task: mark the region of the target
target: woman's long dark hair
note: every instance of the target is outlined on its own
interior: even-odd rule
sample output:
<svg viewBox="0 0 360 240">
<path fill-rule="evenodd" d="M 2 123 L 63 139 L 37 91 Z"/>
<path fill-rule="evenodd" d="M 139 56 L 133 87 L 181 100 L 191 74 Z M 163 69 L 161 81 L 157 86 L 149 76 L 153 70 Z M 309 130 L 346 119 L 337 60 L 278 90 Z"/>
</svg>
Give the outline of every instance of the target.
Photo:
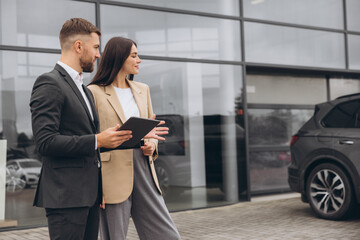
<svg viewBox="0 0 360 240">
<path fill-rule="evenodd" d="M 125 38 L 121 37 L 112 37 L 107 43 L 103 52 L 97 72 L 89 85 L 93 84 L 101 86 L 107 86 L 112 84 L 123 65 L 126 59 L 127 59 L 131 52 L 132 45 L 137 46 L 135 42 L 130 39 Z"/>
</svg>

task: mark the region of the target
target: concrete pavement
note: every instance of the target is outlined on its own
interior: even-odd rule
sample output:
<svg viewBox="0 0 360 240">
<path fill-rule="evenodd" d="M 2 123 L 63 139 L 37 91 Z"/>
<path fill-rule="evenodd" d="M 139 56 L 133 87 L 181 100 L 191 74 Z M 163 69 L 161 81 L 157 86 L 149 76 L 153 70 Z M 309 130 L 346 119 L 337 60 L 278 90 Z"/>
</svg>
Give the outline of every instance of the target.
<svg viewBox="0 0 360 240">
<path fill-rule="evenodd" d="M 302 203 L 298 194 L 286 194 L 282 195 L 253 198 L 252 202 L 244 202 L 228 206 L 171 213 L 171 214 L 183 240 L 237 240 L 243 239 L 266 240 L 289 239 L 300 240 L 311 239 L 322 240 L 320 239 L 333 240 L 337 239 L 346 240 L 351 240 L 360 239 L 360 215 L 344 221 L 331 221 L 319 219 L 314 216 L 308 204 Z M 0 240 L 42 240 L 49 239 L 46 227 L 23 230 L 7 231 L 0 232 Z M 128 234 L 127 240 L 138 240 L 137 234 L 133 224 L 131 223 Z"/>
</svg>

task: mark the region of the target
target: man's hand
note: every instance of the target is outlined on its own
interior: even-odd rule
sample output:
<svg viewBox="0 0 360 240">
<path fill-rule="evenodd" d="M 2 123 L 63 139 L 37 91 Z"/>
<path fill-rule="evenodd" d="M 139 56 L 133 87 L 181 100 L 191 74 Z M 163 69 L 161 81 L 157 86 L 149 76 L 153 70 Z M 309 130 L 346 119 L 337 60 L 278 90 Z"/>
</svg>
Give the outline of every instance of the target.
<svg viewBox="0 0 360 240">
<path fill-rule="evenodd" d="M 131 138 L 132 138 L 132 132 L 128 130 L 117 131 L 120 127 L 118 123 L 115 127 L 109 128 L 100 133 L 96 135 L 97 141 L 97 146 L 98 148 L 102 147 L 109 148 L 115 148 Z"/>
<path fill-rule="evenodd" d="M 166 139 L 158 135 L 167 135 L 169 130 L 169 128 L 167 127 L 156 127 L 152 129 L 144 138 L 148 139 L 151 138 L 159 140 L 164 140 Z M 161 120 L 159 124 L 156 126 L 159 126 L 165 124 L 165 121 Z M 151 119 L 155 119 L 156 117 L 155 113 L 151 118 Z"/>
<path fill-rule="evenodd" d="M 152 156 L 155 150 L 155 143 L 151 142 L 147 142 L 143 144 L 145 145 L 141 147 L 141 148 L 143 152 L 144 156 Z"/>
</svg>

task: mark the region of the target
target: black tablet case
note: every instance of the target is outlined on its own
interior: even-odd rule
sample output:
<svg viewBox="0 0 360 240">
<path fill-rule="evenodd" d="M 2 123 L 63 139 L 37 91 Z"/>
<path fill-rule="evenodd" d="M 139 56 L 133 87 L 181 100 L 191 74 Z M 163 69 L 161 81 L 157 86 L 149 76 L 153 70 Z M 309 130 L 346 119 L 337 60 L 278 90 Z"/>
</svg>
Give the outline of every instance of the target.
<svg viewBox="0 0 360 240">
<path fill-rule="evenodd" d="M 113 150 L 126 149 L 139 148 L 141 145 L 141 139 L 150 132 L 153 128 L 157 126 L 160 121 L 151 119 L 136 117 L 131 117 L 119 128 L 119 132 L 121 130 L 130 130 L 132 131 L 132 135 L 133 137 L 119 146 L 115 148 L 111 149 L 105 148 L 100 148 L 100 152 L 112 151 Z"/>
</svg>

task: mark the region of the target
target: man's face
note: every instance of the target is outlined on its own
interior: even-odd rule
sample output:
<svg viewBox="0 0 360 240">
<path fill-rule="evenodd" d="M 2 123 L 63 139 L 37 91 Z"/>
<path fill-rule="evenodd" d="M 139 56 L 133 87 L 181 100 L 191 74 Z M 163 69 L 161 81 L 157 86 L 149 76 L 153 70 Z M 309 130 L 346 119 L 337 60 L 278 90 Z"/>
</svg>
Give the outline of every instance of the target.
<svg viewBox="0 0 360 240">
<path fill-rule="evenodd" d="M 86 37 L 83 42 L 83 46 L 84 48 L 82 54 L 80 58 L 80 65 L 82 69 L 83 72 L 91 72 L 94 70 L 94 66 L 96 59 L 100 57 L 99 48 L 100 44 L 99 41 L 99 37 L 96 33 L 92 33 L 91 32 L 90 37 Z"/>
</svg>

